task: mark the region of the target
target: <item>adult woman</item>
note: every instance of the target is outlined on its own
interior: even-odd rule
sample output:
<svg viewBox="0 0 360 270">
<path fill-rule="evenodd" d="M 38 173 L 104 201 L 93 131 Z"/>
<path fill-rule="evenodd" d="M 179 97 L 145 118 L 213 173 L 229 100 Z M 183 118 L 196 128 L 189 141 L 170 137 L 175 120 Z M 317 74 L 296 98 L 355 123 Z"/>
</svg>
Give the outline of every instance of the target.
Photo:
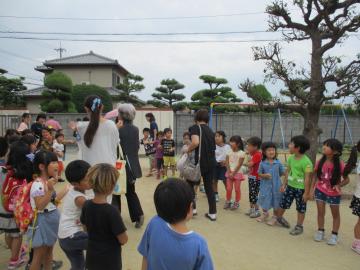
<svg viewBox="0 0 360 270">
<path fill-rule="evenodd" d="M 214 173 L 214 169 L 216 165 L 215 152 L 216 147 L 215 142 L 215 135 L 212 130 L 208 126 L 209 116 L 207 110 L 199 110 L 195 115 L 194 119 L 196 124 L 190 127 L 189 130 L 191 137 L 191 144 L 188 149 L 188 152 L 195 150 L 195 161 L 197 164 L 199 157 L 199 150 L 200 138 L 201 140 L 200 167 L 206 193 L 208 201 L 209 208 L 209 212 L 204 215 L 212 221 L 216 221 L 216 203 L 213 188 Z M 201 139 L 200 136 L 200 127 L 201 129 Z"/>
<path fill-rule="evenodd" d="M 74 131 L 77 130 L 80 139 L 78 143 L 80 149 L 79 154 L 80 154 L 79 158 L 82 160 L 87 161 L 91 166 L 100 163 L 107 163 L 113 165 L 115 165 L 117 158 L 117 152 L 116 150 L 119 143 L 119 134 L 115 123 L 102 117 L 103 105 L 100 97 L 93 95 L 86 98 L 84 106 L 87 113 L 90 119 L 88 122 L 71 122 L 69 125 Z"/>
<path fill-rule="evenodd" d="M 159 131 L 158 126 L 155 119 L 154 115 L 151 113 L 147 113 L 145 116 L 147 121 L 150 123 L 150 137 L 154 139 L 155 139 L 158 131 Z"/>
<path fill-rule="evenodd" d="M 144 214 L 138 197 L 135 191 L 135 183 L 136 179 L 142 177 L 142 173 L 139 161 L 138 153 L 139 149 L 139 129 L 131 123 L 135 119 L 136 110 L 132 104 L 120 104 L 118 107 L 119 114 L 118 115 L 118 122 L 120 142 L 122 150 L 127 162 L 126 166 L 127 180 L 127 187 L 126 196 L 130 217 L 132 222 L 135 222 L 135 227 L 140 228 L 144 222 Z M 113 195 L 113 200 L 112 204 L 116 206 L 121 210 L 121 199 L 119 195 Z"/>
<path fill-rule="evenodd" d="M 21 132 L 27 129 L 29 129 L 29 128 L 31 121 L 31 115 L 28 113 L 23 113 L 22 116 L 22 120 L 18 128 L 17 129 L 18 132 Z"/>
</svg>

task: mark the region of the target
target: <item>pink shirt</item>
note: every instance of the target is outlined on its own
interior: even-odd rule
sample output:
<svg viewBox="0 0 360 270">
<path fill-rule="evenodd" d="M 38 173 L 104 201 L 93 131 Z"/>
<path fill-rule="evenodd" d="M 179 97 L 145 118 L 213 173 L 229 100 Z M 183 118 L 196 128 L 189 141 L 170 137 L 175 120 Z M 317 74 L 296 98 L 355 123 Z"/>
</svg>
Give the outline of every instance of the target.
<svg viewBox="0 0 360 270">
<path fill-rule="evenodd" d="M 28 129 L 28 125 L 24 122 L 21 122 L 18 128 L 17 129 L 18 132 L 21 132 L 27 129 Z"/>
<path fill-rule="evenodd" d="M 316 184 L 316 188 L 325 194 L 329 196 L 340 196 L 341 194 L 341 189 L 338 187 L 332 187 L 331 184 L 332 172 L 333 174 L 334 166 L 332 162 L 330 162 L 326 161 L 323 165 L 322 170 L 322 174 L 320 178 L 317 182 Z M 345 166 L 343 161 L 341 161 L 340 164 L 341 170 L 341 174 L 343 174 L 344 168 Z M 319 161 L 316 164 L 315 171 L 315 175 L 317 172 Z"/>
<path fill-rule="evenodd" d="M 48 119 L 50 120 L 46 121 L 46 125 L 47 127 L 52 126 L 50 127 L 56 130 L 56 131 L 62 129 L 62 128 L 58 121 L 57 121 L 53 119 Z"/>
</svg>

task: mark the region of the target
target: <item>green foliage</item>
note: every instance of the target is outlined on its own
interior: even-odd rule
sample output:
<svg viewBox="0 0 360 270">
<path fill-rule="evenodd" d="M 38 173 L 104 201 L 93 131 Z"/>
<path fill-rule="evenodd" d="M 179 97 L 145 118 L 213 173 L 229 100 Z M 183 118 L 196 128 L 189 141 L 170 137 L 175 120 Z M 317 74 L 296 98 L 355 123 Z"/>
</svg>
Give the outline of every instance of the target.
<svg viewBox="0 0 360 270">
<path fill-rule="evenodd" d="M 26 88 L 23 84 L 23 82 L 24 78 L 15 78 L 11 79 L 7 78 L 1 75 L 7 72 L 5 70 L 1 70 L 0 73 L 0 107 L 6 108 L 9 107 L 21 107 L 25 105 L 23 98 L 16 93 L 19 91 L 26 90 Z"/>
<path fill-rule="evenodd" d="M 121 101 L 123 101 L 129 103 L 136 103 L 137 96 L 136 96 L 131 93 L 136 93 L 141 91 L 145 88 L 143 84 L 141 83 L 143 79 L 140 75 L 129 74 L 124 78 L 123 82 L 118 85 L 117 84 L 117 89 L 122 90 L 123 92 L 119 97 Z"/>
<path fill-rule="evenodd" d="M 175 111 L 183 109 L 186 107 L 186 103 L 181 101 L 185 99 L 185 97 L 183 94 L 179 94 L 175 92 L 178 91 L 184 88 L 185 88 L 185 86 L 174 79 L 166 79 L 161 81 L 161 86 L 157 87 L 152 95 L 154 99 L 152 101 L 148 101 L 148 103 L 153 105 L 157 107 L 169 107 Z"/>
<path fill-rule="evenodd" d="M 96 85 L 75 85 L 73 88 L 72 99 L 75 105 L 74 108 L 75 109 L 79 112 L 85 112 L 84 106 L 84 102 L 87 96 L 92 95 L 96 95 L 100 97 L 104 106 L 104 112 L 108 112 L 108 111 L 112 110 L 112 99 L 109 93 L 103 88 Z"/>
<path fill-rule="evenodd" d="M 272 96 L 263 84 L 257 84 L 250 88 L 248 95 L 251 98 L 256 102 L 258 102 L 260 106 L 261 105 L 268 102 L 272 101 Z"/>
<path fill-rule="evenodd" d="M 71 100 L 72 96 L 72 82 L 70 78 L 65 74 L 61 72 L 53 72 L 45 77 L 44 84 L 48 89 L 43 91 L 42 95 L 45 99 L 45 101 L 41 103 L 41 107 L 42 111 L 47 112 L 53 113 L 68 112 L 74 111 L 74 105 Z"/>
<path fill-rule="evenodd" d="M 200 90 L 193 94 L 191 98 L 192 102 L 189 104 L 190 108 L 196 110 L 204 108 L 208 109 L 211 103 L 230 103 L 241 102 L 241 100 L 233 93 L 231 87 L 223 86 L 229 82 L 223 78 L 218 78 L 214 76 L 208 75 L 203 75 L 199 77 L 204 83 L 209 85 L 209 88 L 207 89 Z M 228 111 L 239 111 L 235 106 L 217 106 L 215 110 L 219 112 Z"/>
</svg>

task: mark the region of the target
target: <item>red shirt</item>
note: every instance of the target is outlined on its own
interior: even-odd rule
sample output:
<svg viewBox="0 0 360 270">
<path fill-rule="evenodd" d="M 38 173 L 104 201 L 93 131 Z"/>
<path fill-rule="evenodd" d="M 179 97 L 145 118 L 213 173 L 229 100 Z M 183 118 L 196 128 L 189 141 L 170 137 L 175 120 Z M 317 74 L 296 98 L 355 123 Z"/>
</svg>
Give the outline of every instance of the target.
<svg viewBox="0 0 360 270">
<path fill-rule="evenodd" d="M 262 153 L 259 151 L 254 153 L 253 154 L 249 156 L 251 156 L 251 161 L 253 164 L 249 171 L 249 176 L 255 176 L 257 180 L 259 180 L 258 173 L 260 163 L 262 159 Z"/>
</svg>

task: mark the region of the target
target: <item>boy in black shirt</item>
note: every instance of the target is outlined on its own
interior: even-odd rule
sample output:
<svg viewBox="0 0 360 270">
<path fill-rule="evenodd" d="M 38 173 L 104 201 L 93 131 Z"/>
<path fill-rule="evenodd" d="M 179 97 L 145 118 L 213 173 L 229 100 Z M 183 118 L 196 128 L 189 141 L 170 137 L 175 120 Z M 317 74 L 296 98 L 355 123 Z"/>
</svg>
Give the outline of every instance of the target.
<svg viewBox="0 0 360 270">
<path fill-rule="evenodd" d="M 149 177 L 152 176 L 152 171 L 154 167 L 155 155 L 156 150 L 154 146 L 154 142 L 152 138 L 150 136 L 150 129 L 148 128 L 144 128 L 143 131 L 143 139 L 140 140 L 140 144 L 144 145 L 144 148 L 146 156 L 149 158 L 149 173 L 145 176 Z"/>
<path fill-rule="evenodd" d="M 175 174 L 176 163 L 175 158 L 175 142 L 172 138 L 172 131 L 169 127 L 164 130 L 165 138 L 162 140 L 161 145 L 163 150 L 164 170 L 164 175 L 165 180 L 167 178 L 167 174 L 168 168 L 171 168 L 173 177 Z"/>
</svg>

